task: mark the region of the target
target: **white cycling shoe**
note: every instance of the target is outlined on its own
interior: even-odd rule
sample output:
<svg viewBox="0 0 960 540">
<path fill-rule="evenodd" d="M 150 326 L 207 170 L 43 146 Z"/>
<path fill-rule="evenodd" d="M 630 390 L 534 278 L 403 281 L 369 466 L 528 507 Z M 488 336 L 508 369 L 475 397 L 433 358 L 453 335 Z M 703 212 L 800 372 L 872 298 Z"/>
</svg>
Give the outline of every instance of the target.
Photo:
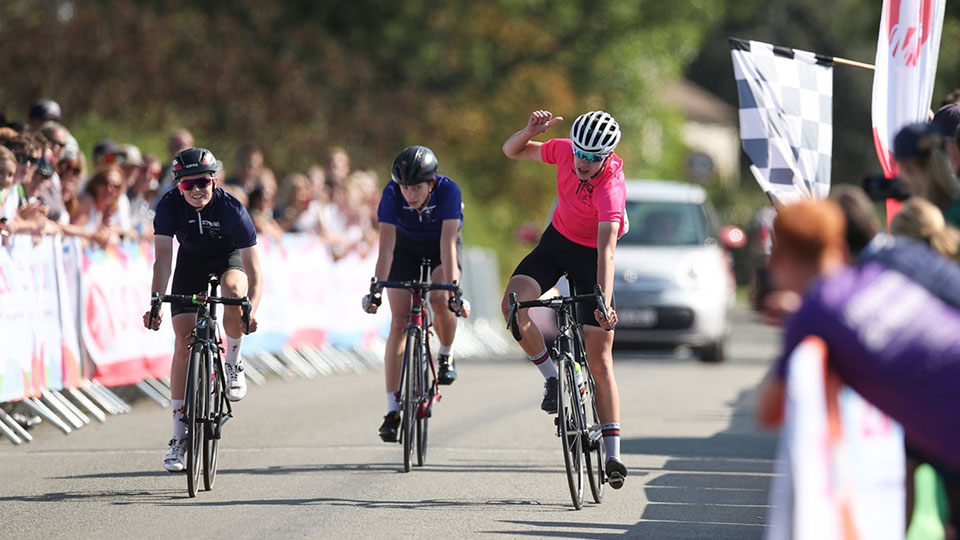
<svg viewBox="0 0 960 540">
<path fill-rule="evenodd" d="M 247 386 L 242 362 L 238 362 L 237 367 L 228 363 L 224 363 L 227 387 L 225 393 L 228 400 L 235 402 L 243 399 L 247 392 Z"/>
<path fill-rule="evenodd" d="M 182 472 L 185 468 L 185 458 L 184 458 L 187 442 L 185 438 L 172 438 L 168 444 L 169 448 L 163 462 L 164 468 L 170 472 Z"/>
</svg>

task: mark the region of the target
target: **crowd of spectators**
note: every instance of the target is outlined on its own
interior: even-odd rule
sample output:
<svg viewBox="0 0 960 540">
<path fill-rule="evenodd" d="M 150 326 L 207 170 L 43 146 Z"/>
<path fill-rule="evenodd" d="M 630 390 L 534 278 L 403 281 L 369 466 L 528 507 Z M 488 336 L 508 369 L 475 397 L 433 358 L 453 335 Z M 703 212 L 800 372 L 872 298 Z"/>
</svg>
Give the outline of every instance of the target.
<svg viewBox="0 0 960 540">
<path fill-rule="evenodd" d="M 0 234 L 5 238 L 15 234 L 76 236 L 101 247 L 125 240 L 152 239 L 153 208 L 162 195 L 175 187 L 169 164 L 175 154 L 196 144 L 192 135 L 187 129 L 177 129 L 168 135 L 166 161 L 129 143 L 119 143 L 106 138 L 98 140 L 87 157 L 65 125 L 60 106 L 54 100 L 40 99 L 29 108 L 26 123 L 0 118 Z M 262 148 L 247 144 L 218 175 L 218 185 L 246 204 L 259 234 L 276 240 L 286 233 L 307 233 L 320 235 L 336 259 L 354 251 L 363 255 L 376 247 L 376 213 L 379 196 L 378 177 L 370 170 L 352 169 L 349 155 L 342 147 L 329 148 L 322 162 L 302 172 L 289 172 L 280 179 L 268 166 Z"/>
</svg>

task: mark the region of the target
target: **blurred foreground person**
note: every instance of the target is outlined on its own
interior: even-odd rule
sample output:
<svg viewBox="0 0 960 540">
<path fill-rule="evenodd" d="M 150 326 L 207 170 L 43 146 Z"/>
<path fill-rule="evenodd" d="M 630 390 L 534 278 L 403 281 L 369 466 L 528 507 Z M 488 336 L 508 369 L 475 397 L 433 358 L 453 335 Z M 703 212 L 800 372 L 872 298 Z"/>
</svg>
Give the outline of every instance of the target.
<svg viewBox="0 0 960 540">
<path fill-rule="evenodd" d="M 955 397 L 960 391 L 960 308 L 943 301 L 909 276 L 869 259 L 852 268 L 845 265 L 845 229 L 843 213 L 834 201 L 796 203 L 781 209 L 775 222 L 771 272 L 777 286 L 804 294 L 802 306 L 787 324 L 782 353 L 758 392 L 757 411 L 760 422 L 769 427 L 779 426 L 783 417 L 787 363 L 794 348 L 807 336 L 819 336 L 827 346 L 829 365 L 847 385 L 903 426 L 908 456 L 934 466 L 944 478 L 951 506 L 950 519 L 955 529 L 960 520 L 960 406 Z M 960 280 L 960 266 L 950 265 L 955 273 L 949 277 Z"/>
</svg>

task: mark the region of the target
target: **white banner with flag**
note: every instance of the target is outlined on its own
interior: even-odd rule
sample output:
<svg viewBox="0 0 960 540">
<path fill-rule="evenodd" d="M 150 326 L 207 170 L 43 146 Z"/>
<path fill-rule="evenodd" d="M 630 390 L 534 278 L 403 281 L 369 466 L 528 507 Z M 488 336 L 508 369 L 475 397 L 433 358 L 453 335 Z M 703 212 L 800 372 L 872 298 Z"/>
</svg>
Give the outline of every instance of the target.
<svg viewBox="0 0 960 540">
<path fill-rule="evenodd" d="M 831 179 L 833 58 L 765 43 L 731 38 L 730 45 L 739 98 L 740 131 L 743 148 L 752 163 L 751 169 L 758 182 L 773 202 L 785 204 L 802 199 L 821 199 L 828 195 Z"/>
<path fill-rule="evenodd" d="M 874 142 L 881 166 L 886 177 L 893 178 L 898 172 L 894 158 L 892 144 L 896 133 L 907 124 L 927 121 L 934 86 L 945 5 L 945 0 L 884 0 L 880 25 L 875 67 L 872 104 L 872 121 Z"/>
</svg>

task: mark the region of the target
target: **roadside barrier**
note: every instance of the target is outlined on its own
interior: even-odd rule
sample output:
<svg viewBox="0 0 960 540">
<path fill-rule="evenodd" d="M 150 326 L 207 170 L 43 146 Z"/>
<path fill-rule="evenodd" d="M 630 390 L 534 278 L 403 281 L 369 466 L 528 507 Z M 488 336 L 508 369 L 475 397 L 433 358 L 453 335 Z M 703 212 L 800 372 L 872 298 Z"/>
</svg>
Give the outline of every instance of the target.
<svg viewBox="0 0 960 540">
<path fill-rule="evenodd" d="M 148 309 L 154 257 L 152 244 L 129 242 L 103 249 L 84 249 L 76 239 L 15 235 L 0 250 L 0 389 L 0 432 L 16 444 L 31 441 L 31 436 L 8 412 L 37 415 L 67 434 L 93 421 L 105 421 L 108 415 L 125 413 L 131 409 L 111 388 L 133 386 L 163 406 L 169 406 L 169 375 L 173 338 L 168 310 L 159 333 L 144 329 L 141 315 Z M 263 295 L 257 315 L 258 331 L 244 338 L 243 353 L 247 376 L 253 384 L 262 385 L 270 378 L 291 379 L 382 369 L 384 340 L 390 320 L 388 305 L 372 316 L 361 311 L 360 298 L 368 288 L 377 254 L 351 254 L 335 261 L 318 236 L 289 234 L 277 241 L 262 237 L 258 246 L 264 281 Z M 508 355 L 515 347 L 499 323 L 497 264 L 493 251 L 466 247 L 464 254 L 465 296 L 474 306 L 470 319 L 460 321 L 453 353 L 458 357 Z"/>
</svg>

